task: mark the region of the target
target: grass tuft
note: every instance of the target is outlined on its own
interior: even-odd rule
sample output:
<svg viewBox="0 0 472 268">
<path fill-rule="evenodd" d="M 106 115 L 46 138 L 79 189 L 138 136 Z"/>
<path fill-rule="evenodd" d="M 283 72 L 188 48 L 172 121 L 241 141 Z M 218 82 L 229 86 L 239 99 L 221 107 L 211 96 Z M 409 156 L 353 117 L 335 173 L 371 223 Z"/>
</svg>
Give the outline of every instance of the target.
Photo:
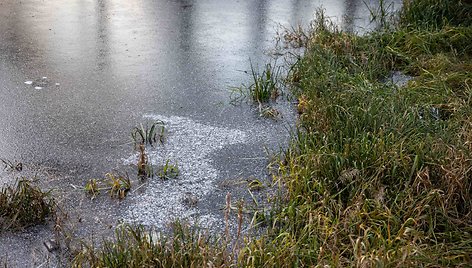
<svg viewBox="0 0 472 268">
<path fill-rule="evenodd" d="M 100 194 L 100 188 L 98 187 L 99 181 L 98 183 L 97 179 L 90 179 L 86 184 L 84 188 L 87 193 L 92 196 L 92 199 L 96 197 L 96 196 Z"/>
<path fill-rule="evenodd" d="M 50 197 L 49 192 L 43 192 L 37 187 L 31 185 L 31 182 L 25 179 L 21 179 L 17 183 L 15 187 L 5 187 L 0 192 L 0 230 L 17 230 L 26 228 L 35 225 L 45 223 L 46 219 L 54 213 L 55 201 Z"/>
<path fill-rule="evenodd" d="M 152 167 L 153 166 L 148 163 L 148 157 L 145 151 L 145 147 L 144 144 L 140 144 L 139 147 L 139 153 L 137 165 L 138 171 L 138 177 L 144 178 L 148 177 L 152 177 L 153 174 Z"/>
<path fill-rule="evenodd" d="M 177 222 L 172 225 L 172 236 L 166 236 L 147 229 L 141 226 L 124 225 L 116 230 L 114 241 L 108 240 L 103 242 L 103 246 L 98 250 L 94 249 L 92 245 L 85 245 L 82 251 L 73 259 L 73 267 L 82 267 L 86 266 L 95 267 L 184 267 L 226 267 L 230 266 L 231 262 L 230 256 L 226 255 L 226 249 L 224 245 L 220 247 L 220 240 L 211 237 L 194 228 L 188 226 Z"/>
<path fill-rule="evenodd" d="M 122 176 L 111 173 L 108 173 L 105 175 L 109 181 L 110 188 L 109 193 L 111 197 L 115 197 L 121 199 L 123 199 L 131 188 L 131 182 L 128 176 Z"/>
<path fill-rule="evenodd" d="M 158 142 L 164 143 L 165 135 L 165 123 L 159 119 L 158 121 L 154 122 L 149 126 L 148 125 L 144 126 L 142 124 L 138 127 L 134 127 L 131 132 L 131 136 L 133 140 L 136 145 L 141 144 L 146 145 L 148 144 L 152 146 Z"/>
<path fill-rule="evenodd" d="M 251 63 L 251 72 L 253 83 L 248 87 L 249 93 L 253 101 L 260 103 L 269 101 L 270 99 L 274 100 L 280 95 L 279 84 L 280 68 L 275 65 L 277 64 L 272 65 L 271 63 L 267 63 L 261 74 L 255 70 L 253 65 Z"/>
<path fill-rule="evenodd" d="M 173 179 L 178 177 L 180 172 L 177 164 L 176 163 L 174 164 L 170 163 L 170 160 L 166 160 L 165 164 L 162 167 L 160 171 L 159 170 L 157 176 L 164 180 Z"/>
<path fill-rule="evenodd" d="M 267 63 L 262 71 L 262 72 L 257 71 L 251 61 L 251 82 L 252 82 L 249 86 L 243 85 L 241 87 L 232 89 L 240 96 L 232 99 L 232 103 L 245 99 L 248 95 L 254 103 L 261 105 L 271 100 L 275 100 L 281 94 L 280 85 L 281 71 L 280 67 L 275 64 Z"/>
</svg>

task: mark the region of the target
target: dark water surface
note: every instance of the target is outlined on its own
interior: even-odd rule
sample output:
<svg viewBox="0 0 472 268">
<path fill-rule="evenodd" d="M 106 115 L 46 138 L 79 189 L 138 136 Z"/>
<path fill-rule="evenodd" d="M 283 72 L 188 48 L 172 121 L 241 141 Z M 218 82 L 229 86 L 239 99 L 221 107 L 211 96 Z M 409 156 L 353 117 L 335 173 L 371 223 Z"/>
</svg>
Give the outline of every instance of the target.
<svg viewBox="0 0 472 268">
<path fill-rule="evenodd" d="M 363 32 L 369 25 L 369 12 L 363 1 L 241 0 L 237 1 L 209 0 L 182 1 L 148 0 L 54 0 L 36 1 L 0 0 L 0 158 L 20 160 L 27 165 L 51 168 L 62 175 L 51 184 L 65 195 L 63 203 L 78 214 L 91 214 L 89 223 L 115 224 L 117 218 L 153 225 L 162 225 L 170 218 L 196 215 L 211 223 L 217 220 L 210 214 L 221 213 L 214 204 L 224 204 L 225 189 L 219 189 L 217 185 L 223 179 L 263 175 L 267 161 L 264 149 L 277 150 L 279 145 L 287 144 L 289 133 L 286 128 L 295 121 L 288 104 L 282 107 L 282 120 L 261 119 L 254 108 L 244 103 L 238 106 L 229 105 L 230 87 L 249 82 L 249 76 L 242 71 L 250 70 L 249 59 L 257 66 L 261 66 L 271 58 L 267 54 L 274 46 L 280 26 L 308 25 L 316 9 L 323 6 L 327 14 L 347 30 Z M 88 178 L 102 176 L 108 171 L 128 168 L 137 159 L 130 140 L 130 131 L 135 126 L 153 119 L 162 119 L 169 125 L 168 145 L 149 153 L 156 165 L 170 158 L 181 167 L 182 177 L 179 181 L 163 183 L 152 181 L 123 204 L 109 206 L 105 197 L 101 203 L 88 204 L 87 198 L 76 204 L 84 193 L 70 194 L 67 187 L 74 185 L 83 186 Z M 3 246 L 22 249 L 41 244 L 41 232 L 35 235 L 3 238 Z M 189 196 L 202 200 L 197 207 L 188 208 L 180 203 Z"/>
</svg>

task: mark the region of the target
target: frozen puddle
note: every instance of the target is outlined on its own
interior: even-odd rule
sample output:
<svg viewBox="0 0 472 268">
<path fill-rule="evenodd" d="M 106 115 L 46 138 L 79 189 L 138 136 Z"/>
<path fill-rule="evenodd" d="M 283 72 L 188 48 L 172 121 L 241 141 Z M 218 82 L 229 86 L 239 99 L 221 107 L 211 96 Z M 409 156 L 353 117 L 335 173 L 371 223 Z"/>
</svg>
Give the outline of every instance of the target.
<svg viewBox="0 0 472 268">
<path fill-rule="evenodd" d="M 403 87 L 407 85 L 409 81 L 413 79 L 413 77 L 398 71 L 395 71 L 390 74 L 390 79 L 392 83 L 398 87 Z"/>
<path fill-rule="evenodd" d="M 185 204 L 189 197 L 199 200 L 215 189 L 215 182 L 219 172 L 213 167 L 209 156 L 213 151 L 227 146 L 246 142 L 248 138 L 247 133 L 241 130 L 218 127 L 202 124 L 187 118 L 175 116 L 168 117 L 153 115 L 144 115 L 145 118 L 164 121 L 167 132 L 165 144 L 148 151 L 149 162 L 155 167 L 163 165 L 167 159 L 172 163 L 177 163 L 180 173 L 176 179 L 162 180 L 157 177 L 149 178 L 147 187 L 144 193 L 130 196 L 132 203 L 128 211 L 124 216 L 126 221 L 151 226 L 162 227 L 174 219 L 186 219 L 192 221 L 198 218 L 201 226 L 210 226 L 214 220 L 208 215 L 199 215 L 198 209 L 194 206 Z M 136 154 L 124 160 L 125 164 L 136 164 L 138 155 Z"/>
</svg>

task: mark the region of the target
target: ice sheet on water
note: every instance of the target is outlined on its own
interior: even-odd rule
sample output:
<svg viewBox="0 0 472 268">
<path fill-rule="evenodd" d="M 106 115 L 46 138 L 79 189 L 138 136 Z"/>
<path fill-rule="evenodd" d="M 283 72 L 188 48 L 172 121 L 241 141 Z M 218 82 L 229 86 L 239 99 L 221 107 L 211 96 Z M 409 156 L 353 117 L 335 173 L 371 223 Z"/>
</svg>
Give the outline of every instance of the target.
<svg viewBox="0 0 472 268">
<path fill-rule="evenodd" d="M 212 151 L 217 150 L 229 145 L 244 143 L 249 139 L 246 132 L 236 129 L 206 125 L 184 117 L 172 116 L 168 117 L 153 115 L 146 115 L 145 118 L 164 121 L 166 129 L 170 132 L 166 138 L 165 145 L 148 152 L 149 161 L 155 166 L 163 165 L 168 158 L 171 163 L 177 163 L 180 173 L 178 178 L 165 181 L 158 178 L 149 179 L 149 184 L 144 194 L 133 197 L 135 204 L 130 207 L 125 220 L 131 222 L 162 227 L 173 218 L 189 218 L 198 213 L 197 208 L 185 206 L 183 201 L 189 192 L 197 198 L 201 198 L 213 190 L 219 172 L 212 165 L 210 158 Z M 139 155 L 135 154 L 124 160 L 124 164 L 136 164 Z M 205 219 L 205 225 L 213 225 L 211 217 Z"/>
</svg>

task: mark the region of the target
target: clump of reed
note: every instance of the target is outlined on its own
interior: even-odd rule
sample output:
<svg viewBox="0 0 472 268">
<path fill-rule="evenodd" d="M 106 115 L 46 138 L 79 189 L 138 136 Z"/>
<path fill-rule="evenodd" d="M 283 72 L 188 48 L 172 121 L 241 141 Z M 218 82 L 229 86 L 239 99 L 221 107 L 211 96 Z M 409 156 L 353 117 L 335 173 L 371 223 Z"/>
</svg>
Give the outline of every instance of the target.
<svg viewBox="0 0 472 268">
<path fill-rule="evenodd" d="M 122 199 L 126 196 L 127 192 L 131 189 L 131 182 L 128 176 L 122 176 L 111 173 L 107 173 L 106 176 L 108 178 L 108 182 L 110 186 L 110 188 L 109 193 L 111 197 Z"/>
<path fill-rule="evenodd" d="M 54 214 L 55 208 L 55 203 L 49 192 L 44 192 L 40 189 L 32 184 L 28 179 L 20 179 L 15 186 L 10 186 L 2 188 L 0 192 L 0 231 L 7 230 L 17 230 L 29 227 L 35 225 L 45 223 L 48 218 Z"/>
<path fill-rule="evenodd" d="M 152 177 L 153 174 L 152 167 L 153 166 L 148 163 L 148 157 L 145 151 L 145 145 L 140 143 L 139 148 L 139 152 L 137 165 L 138 171 L 138 177 L 144 178 L 148 177 Z"/>
<path fill-rule="evenodd" d="M 158 120 L 149 125 L 145 125 L 141 124 L 140 127 L 134 127 L 131 132 L 131 136 L 135 144 L 135 148 L 137 147 L 139 151 L 138 159 L 137 164 L 138 173 L 138 177 L 143 178 L 153 177 L 155 175 L 153 167 L 148 158 L 148 154 L 146 152 L 146 146 L 149 145 L 152 147 L 158 142 L 163 145 L 165 141 L 165 134 L 166 130 L 164 121 Z M 164 166 L 167 167 L 168 163 Z"/>
<path fill-rule="evenodd" d="M 92 196 L 92 199 L 96 197 L 96 196 L 100 194 L 100 190 L 99 185 L 100 182 L 96 179 L 90 179 L 86 184 L 84 187 L 84 189 L 88 194 Z"/>
</svg>

